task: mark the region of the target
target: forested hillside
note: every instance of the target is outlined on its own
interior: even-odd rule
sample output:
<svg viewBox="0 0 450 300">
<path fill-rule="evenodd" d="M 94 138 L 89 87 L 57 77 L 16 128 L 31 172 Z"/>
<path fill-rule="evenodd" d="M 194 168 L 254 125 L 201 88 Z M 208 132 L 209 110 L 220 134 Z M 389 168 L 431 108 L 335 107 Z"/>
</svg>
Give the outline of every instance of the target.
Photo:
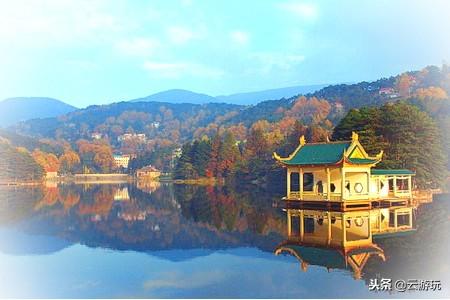
<svg viewBox="0 0 450 300">
<path fill-rule="evenodd" d="M 334 133 L 338 139 L 335 127 L 341 131 L 344 116 L 347 133 L 352 130 L 361 131 L 367 130 L 367 124 L 363 122 L 365 118 L 379 116 L 379 112 L 365 113 L 372 107 L 382 107 L 385 112 L 389 103 L 403 102 L 412 115 L 416 114 L 415 110 L 410 110 L 410 105 L 415 106 L 422 115 L 417 115 L 417 120 L 425 122 L 416 124 L 411 134 L 422 132 L 425 127 L 430 129 L 445 155 L 439 164 L 445 164 L 450 154 L 450 98 L 450 71 L 447 65 L 440 67 L 431 66 L 418 71 L 406 72 L 397 76 L 370 82 L 334 85 L 304 96 L 262 102 L 253 106 L 248 106 L 214 103 L 198 105 L 185 103 L 177 104 L 154 102 L 124 102 L 86 108 L 59 117 L 22 122 L 8 129 L 13 132 L 38 138 L 40 142 L 60 149 L 57 157 L 71 157 L 80 166 L 71 166 L 65 171 L 86 170 L 107 172 L 113 169 L 112 154 L 116 152 L 130 154 L 137 157 L 131 162 L 132 170 L 150 163 L 166 171 L 175 171 L 177 178 L 210 176 L 217 177 L 232 177 L 259 180 L 275 169 L 270 155 L 275 150 L 282 154 L 288 154 L 297 145 L 299 136 L 304 133 L 308 141 L 324 141 Z M 393 109 L 386 117 L 385 123 L 377 123 L 377 126 L 392 124 L 391 133 L 398 129 L 400 139 L 407 140 L 402 130 L 403 116 Z M 386 136 L 386 132 L 371 128 L 382 141 L 381 146 L 391 149 L 393 140 Z M 172 151 L 184 144 L 183 155 L 176 166 Z M 431 177 L 423 172 L 423 180 Z M 56 152 L 49 149 L 45 150 L 40 147 L 43 152 Z M 39 158 L 46 153 L 35 153 Z M 412 167 L 403 161 L 405 167 Z M 419 147 L 416 151 L 425 151 Z"/>
<path fill-rule="evenodd" d="M 33 181 L 42 179 L 43 175 L 43 170 L 35 161 L 28 151 L 24 148 L 17 148 L 13 146 L 6 140 L 0 138 L 0 182 L 5 181 Z"/>
</svg>

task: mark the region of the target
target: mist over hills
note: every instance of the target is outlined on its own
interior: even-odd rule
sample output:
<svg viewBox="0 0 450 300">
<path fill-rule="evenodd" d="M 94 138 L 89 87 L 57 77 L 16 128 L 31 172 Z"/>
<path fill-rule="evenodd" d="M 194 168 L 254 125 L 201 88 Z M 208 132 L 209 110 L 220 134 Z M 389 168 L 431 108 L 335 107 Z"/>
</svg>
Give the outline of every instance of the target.
<svg viewBox="0 0 450 300">
<path fill-rule="evenodd" d="M 214 97 L 221 102 L 231 103 L 236 104 L 252 104 L 254 105 L 262 101 L 271 100 L 275 100 L 283 98 L 289 98 L 298 95 L 302 95 L 315 92 L 327 86 L 327 84 L 320 84 L 316 85 L 305 85 L 265 90 L 261 91 L 251 92 L 238 93 L 229 95 L 223 95 Z"/>
<path fill-rule="evenodd" d="M 56 99 L 43 97 L 17 97 L 13 98 L 10 98 L 0 101 L 0 127 L 6 127 L 21 121 L 40 118 L 47 118 L 59 116 L 77 110 L 77 108 L 61 101 Z"/>
</svg>

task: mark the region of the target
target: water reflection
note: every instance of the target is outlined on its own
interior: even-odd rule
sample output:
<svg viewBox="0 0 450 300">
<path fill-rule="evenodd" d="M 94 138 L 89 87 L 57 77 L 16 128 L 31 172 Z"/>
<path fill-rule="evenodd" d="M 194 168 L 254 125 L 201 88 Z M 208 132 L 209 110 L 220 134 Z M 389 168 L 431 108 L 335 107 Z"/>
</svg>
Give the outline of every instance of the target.
<svg viewBox="0 0 450 300">
<path fill-rule="evenodd" d="M 308 265 L 324 266 L 328 271 L 335 269 L 352 270 L 355 279 L 360 279 L 364 268 L 369 259 L 375 257 L 385 261 L 385 254 L 382 248 L 373 241 L 375 235 L 396 234 L 413 230 L 413 207 L 390 208 L 344 212 L 298 209 L 290 209 L 286 210 L 287 218 L 287 239 L 276 248 L 275 254 L 288 253 L 299 259 L 302 271 L 307 271 Z"/>
<path fill-rule="evenodd" d="M 0 187 L 0 270 L 0 277 L 8 283 L 0 287 L 0 296 L 81 297 L 217 297 L 305 298 L 312 297 L 374 297 L 367 287 L 371 278 L 407 279 L 412 278 L 442 280 L 443 292 L 432 296 L 446 295 L 449 286 L 448 275 L 450 268 L 448 256 L 450 222 L 447 198 L 429 203 L 362 211 L 341 212 L 312 209 L 294 209 L 284 210 L 272 206 L 281 196 L 261 189 L 247 188 L 240 190 L 225 186 L 207 187 L 151 183 L 141 185 L 125 184 L 57 185 L 42 187 Z M 56 281 L 64 283 L 58 290 L 48 288 Z M 13 288 L 24 283 L 30 284 L 29 294 L 25 289 Z M 97 286 L 83 285 L 88 279 L 96 282 Z M 43 269 L 53 270 L 39 275 Z"/>
<path fill-rule="evenodd" d="M 18 221 L 22 230 L 33 234 L 56 235 L 72 242 L 115 249 L 144 251 L 170 249 L 210 248 L 217 249 L 240 246 L 253 246 L 270 251 L 274 243 L 282 239 L 285 225 L 280 211 L 273 209 L 272 204 L 277 195 L 271 196 L 267 194 L 256 195 L 246 192 L 238 192 L 226 187 L 208 187 L 162 184 L 158 182 L 134 184 L 104 184 L 78 185 L 74 184 L 31 188 L 37 196 L 28 200 L 28 206 L 23 208 L 27 217 Z M 22 200 L 27 192 L 16 194 L 16 190 L 3 187 L 3 195 Z M 18 209 L 13 207 L 5 207 L 4 214 L 0 214 L 0 220 L 7 217 L 11 212 Z M 257 197 L 257 203 L 252 202 Z"/>
</svg>

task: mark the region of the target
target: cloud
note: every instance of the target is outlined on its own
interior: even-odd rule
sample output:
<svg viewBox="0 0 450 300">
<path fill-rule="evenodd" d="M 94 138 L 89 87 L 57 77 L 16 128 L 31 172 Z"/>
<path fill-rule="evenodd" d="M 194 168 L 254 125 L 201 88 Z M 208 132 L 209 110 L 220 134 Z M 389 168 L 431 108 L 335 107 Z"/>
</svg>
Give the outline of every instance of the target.
<svg viewBox="0 0 450 300">
<path fill-rule="evenodd" d="M 62 1 L 56 1 L 52 0 L 44 1 L 28 1 L 18 0 L 16 1 L 0 1 L 0 38 L 12 39 L 16 42 L 27 43 L 50 44 L 57 42 L 71 43 L 80 41 L 80 39 L 98 39 L 98 37 L 120 31 L 123 25 L 109 10 L 107 3 L 100 1 L 76 1 L 72 0 Z"/>
<path fill-rule="evenodd" d="M 156 75 L 157 77 L 172 78 L 174 79 L 179 78 L 186 76 L 204 77 L 211 78 L 218 78 L 224 75 L 224 72 L 221 70 L 213 68 L 200 64 L 188 62 L 168 62 L 148 61 L 144 61 L 143 68 L 148 71 L 153 75 Z"/>
<path fill-rule="evenodd" d="M 258 64 L 257 73 L 267 74 L 271 74 L 275 71 L 287 71 L 292 69 L 305 60 L 305 56 L 297 54 L 272 53 L 267 53 L 263 52 L 264 53 L 255 53 L 251 55 L 252 59 L 257 61 Z"/>
<path fill-rule="evenodd" d="M 158 39 L 150 38 L 139 37 L 126 40 L 122 40 L 116 43 L 115 47 L 122 53 L 126 55 L 135 56 L 148 56 L 155 53 L 161 46 L 161 44 Z"/>
<path fill-rule="evenodd" d="M 167 29 L 167 33 L 170 41 L 175 44 L 181 45 L 186 43 L 193 39 L 195 35 L 194 34 L 189 28 L 180 26 L 172 26 Z"/>
<path fill-rule="evenodd" d="M 286 3 L 282 3 L 278 6 L 284 11 L 290 13 L 302 19 L 303 20 L 311 21 L 315 20 L 318 16 L 318 10 L 316 6 L 312 4 L 308 3 L 300 2 L 284 2 Z"/>
<path fill-rule="evenodd" d="M 234 31 L 230 33 L 230 37 L 233 43 L 239 45 L 244 45 L 248 44 L 249 38 L 249 34 L 243 31 Z"/>
</svg>

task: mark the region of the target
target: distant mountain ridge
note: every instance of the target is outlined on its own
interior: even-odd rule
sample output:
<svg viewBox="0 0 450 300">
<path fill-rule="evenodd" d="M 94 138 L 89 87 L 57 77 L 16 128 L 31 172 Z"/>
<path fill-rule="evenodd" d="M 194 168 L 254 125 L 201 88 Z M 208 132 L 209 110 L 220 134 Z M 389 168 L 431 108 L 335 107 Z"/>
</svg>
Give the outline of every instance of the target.
<svg viewBox="0 0 450 300">
<path fill-rule="evenodd" d="M 0 127 L 6 127 L 21 121 L 24 121 L 32 119 L 47 118 L 55 117 L 61 115 L 77 110 L 77 108 L 56 99 L 43 97 L 16 97 L 14 98 L 10 98 L 0 101 Z"/>
<path fill-rule="evenodd" d="M 192 91 L 180 89 L 173 89 L 164 91 L 153 94 L 146 97 L 130 100 L 130 102 L 157 102 L 178 103 L 203 104 L 209 103 L 218 102 L 216 98 L 205 94 L 192 92 Z"/>
<path fill-rule="evenodd" d="M 273 100 L 284 98 L 290 98 L 297 95 L 312 93 L 317 91 L 329 85 L 326 84 L 321 84 L 319 85 L 314 85 L 296 86 L 259 91 L 239 93 L 227 95 L 222 95 L 214 97 L 206 94 L 193 92 L 188 90 L 180 89 L 173 89 L 160 92 L 141 98 L 130 100 L 130 102 L 156 102 L 179 103 L 204 104 L 209 103 L 222 103 L 242 105 L 255 105 L 262 101 Z"/>
<path fill-rule="evenodd" d="M 228 95 L 223 95 L 214 97 L 221 102 L 236 104 L 257 104 L 260 102 L 270 100 L 276 100 L 284 98 L 290 98 L 294 96 L 307 94 L 315 92 L 329 85 L 327 84 L 317 84 L 319 85 L 314 85 L 296 86 L 281 88 L 272 89 L 260 91 L 239 93 Z"/>
</svg>

